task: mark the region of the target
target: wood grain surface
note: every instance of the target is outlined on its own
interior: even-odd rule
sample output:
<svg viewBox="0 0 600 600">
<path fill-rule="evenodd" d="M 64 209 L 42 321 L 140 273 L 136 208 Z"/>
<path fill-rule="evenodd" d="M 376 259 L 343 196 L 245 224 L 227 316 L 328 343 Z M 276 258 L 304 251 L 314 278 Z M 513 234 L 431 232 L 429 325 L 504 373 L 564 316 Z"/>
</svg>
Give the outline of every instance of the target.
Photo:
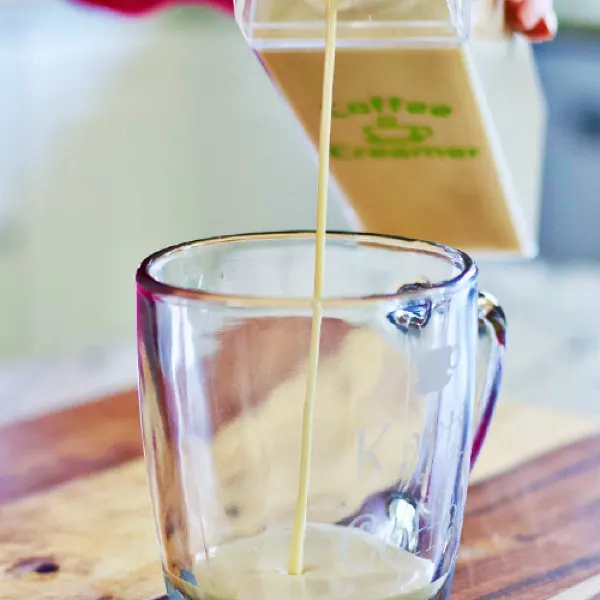
<svg viewBox="0 0 600 600">
<path fill-rule="evenodd" d="M 137 403 L 137 391 L 128 391 L 93 403 L 41 417 L 32 422 L 25 422 L 0 430 L 0 504 L 35 492 L 42 491 L 66 481 L 95 473 L 138 457 L 142 455 L 139 414 Z"/>
<path fill-rule="evenodd" d="M 57 600 L 152 600 L 164 594 L 154 527 L 141 452 L 135 391 L 101 401 L 0 431 L 0 598 L 4 600 L 42 599 Z M 545 600 L 560 593 L 556 600 L 591 600 L 600 594 L 600 446 L 597 423 L 541 408 L 501 404 L 470 490 L 461 551 L 453 593 L 455 600 Z"/>
</svg>

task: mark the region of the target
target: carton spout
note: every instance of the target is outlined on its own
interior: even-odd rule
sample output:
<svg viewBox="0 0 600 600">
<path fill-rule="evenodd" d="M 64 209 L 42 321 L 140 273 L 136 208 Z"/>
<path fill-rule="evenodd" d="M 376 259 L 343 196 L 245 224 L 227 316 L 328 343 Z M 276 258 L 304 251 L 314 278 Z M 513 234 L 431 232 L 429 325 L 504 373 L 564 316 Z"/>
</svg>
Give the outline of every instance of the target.
<svg viewBox="0 0 600 600">
<path fill-rule="evenodd" d="M 356 48 L 407 46 L 429 46 L 459 44 L 465 40 L 469 32 L 472 0 L 339 0 L 338 15 L 337 47 Z M 235 0 L 235 17 L 250 46 L 257 50 L 281 49 L 322 48 L 324 43 L 324 0 Z"/>
</svg>

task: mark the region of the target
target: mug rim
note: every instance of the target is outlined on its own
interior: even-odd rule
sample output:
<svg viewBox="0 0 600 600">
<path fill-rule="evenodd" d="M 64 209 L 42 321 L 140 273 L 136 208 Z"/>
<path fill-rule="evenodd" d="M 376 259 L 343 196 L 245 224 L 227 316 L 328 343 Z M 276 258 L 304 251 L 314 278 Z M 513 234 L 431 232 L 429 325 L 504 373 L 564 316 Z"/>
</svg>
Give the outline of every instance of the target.
<svg viewBox="0 0 600 600">
<path fill-rule="evenodd" d="M 288 239 L 305 240 L 316 236 L 315 230 L 292 230 L 286 231 L 260 232 L 214 236 L 175 244 L 156 251 L 144 258 L 137 270 L 135 277 L 138 294 L 158 296 L 163 300 L 182 299 L 242 308 L 313 308 L 313 297 L 289 297 L 259 296 L 243 294 L 218 293 L 195 288 L 172 285 L 159 280 L 151 274 L 151 270 L 156 262 L 189 249 L 204 246 L 228 244 L 249 241 L 260 241 L 271 242 Z M 465 252 L 439 243 L 399 236 L 380 234 L 345 231 L 326 231 L 326 250 L 328 240 L 352 240 L 367 245 L 375 245 L 383 249 L 394 248 L 409 252 L 434 255 L 452 262 L 461 271 L 452 278 L 405 290 L 389 293 L 355 296 L 331 297 L 323 298 L 320 303 L 324 307 L 347 307 L 415 297 L 421 298 L 437 294 L 441 292 L 454 294 L 468 287 L 473 287 L 478 277 L 478 267 L 472 258 Z"/>
</svg>

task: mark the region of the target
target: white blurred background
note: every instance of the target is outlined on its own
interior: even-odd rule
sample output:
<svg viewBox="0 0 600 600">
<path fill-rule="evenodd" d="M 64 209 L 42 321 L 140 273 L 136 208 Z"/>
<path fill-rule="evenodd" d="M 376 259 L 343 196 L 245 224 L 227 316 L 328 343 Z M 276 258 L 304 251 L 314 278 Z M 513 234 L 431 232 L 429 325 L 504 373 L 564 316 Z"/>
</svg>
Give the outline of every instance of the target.
<svg viewBox="0 0 600 600">
<path fill-rule="evenodd" d="M 153 19 L 127 20 L 54 0 L 26 1 L 14 8 L 0 6 L 0 260 L 0 275 L 6 290 L 0 297 L 0 357 L 63 351 L 90 342 L 100 344 L 131 335 L 133 319 L 133 271 L 144 254 L 170 243 L 229 232 L 313 226 L 314 161 L 286 107 L 281 103 L 231 20 L 206 11 L 173 12 Z M 334 213 L 333 225 L 343 226 Z"/>
<path fill-rule="evenodd" d="M 289 110 L 278 97 L 231 20 L 206 10 L 179 10 L 151 18 L 128 20 L 57 0 L 0 0 L 0 369 L 0 421 L 24 417 L 43 407 L 45 411 L 83 397 L 135 383 L 134 313 L 133 273 L 142 256 L 169 243 L 224 233 L 272 229 L 313 228 L 316 162 Z M 539 48 L 537 54 L 550 108 L 550 124 L 542 218 L 541 261 L 511 270 L 491 266 L 486 277 L 517 314 L 515 368 L 524 378 L 533 372 L 549 388 L 532 399 L 568 393 L 570 376 L 558 372 L 553 380 L 551 349 L 571 344 L 585 352 L 590 375 L 600 363 L 600 321 L 575 303 L 593 302 L 600 290 L 600 237 L 597 233 L 600 217 L 600 2 L 596 0 L 558 1 L 564 31 L 556 42 Z M 588 411 L 600 394 L 600 367 L 597 379 L 580 373 L 587 386 L 581 408 Z M 344 228 L 346 224 L 338 203 L 332 204 L 329 227 Z M 523 363 L 525 355 L 544 353 L 546 363 Z M 514 380 L 513 395 L 530 396 L 527 386 Z M 542 305 L 549 311 L 541 322 L 529 319 Z"/>
</svg>

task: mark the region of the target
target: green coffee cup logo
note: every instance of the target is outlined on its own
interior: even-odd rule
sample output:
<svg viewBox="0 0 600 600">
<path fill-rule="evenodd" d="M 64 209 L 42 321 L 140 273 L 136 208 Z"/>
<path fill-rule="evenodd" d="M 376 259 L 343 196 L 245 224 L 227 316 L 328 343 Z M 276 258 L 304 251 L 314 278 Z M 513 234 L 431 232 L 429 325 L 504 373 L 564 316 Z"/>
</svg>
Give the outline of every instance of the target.
<svg viewBox="0 0 600 600">
<path fill-rule="evenodd" d="M 409 142 L 421 142 L 427 139 L 433 135 L 433 131 L 431 127 L 398 123 L 396 116 L 379 116 L 376 120 L 376 124 L 363 127 L 366 144 L 401 144 Z"/>
<path fill-rule="evenodd" d="M 333 159 L 349 160 L 362 159 L 409 159 L 414 158 L 449 159 L 473 159 L 479 155 L 480 149 L 475 147 L 457 145 L 445 146 L 435 145 L 435 121 L 451 119 L 453 112 L 452 106 L 437 104 L 433 105 L 422 102 L 405 101 L 398 97 L 385 98 L 375 97 L 366 102 L 349 102 L 342 106 L 334 106 L 332 112 L 333 119 L 349 119 L 357 116 L 368 117 L 371 122 L 362 127 L 363 138 L 361 144 L 338 143 L 333 141 L 330 148 L 330 154 Z M 417 124 L 406 121 L 405 115 L 427 115 L 429 124 Z"/>
</svg>

